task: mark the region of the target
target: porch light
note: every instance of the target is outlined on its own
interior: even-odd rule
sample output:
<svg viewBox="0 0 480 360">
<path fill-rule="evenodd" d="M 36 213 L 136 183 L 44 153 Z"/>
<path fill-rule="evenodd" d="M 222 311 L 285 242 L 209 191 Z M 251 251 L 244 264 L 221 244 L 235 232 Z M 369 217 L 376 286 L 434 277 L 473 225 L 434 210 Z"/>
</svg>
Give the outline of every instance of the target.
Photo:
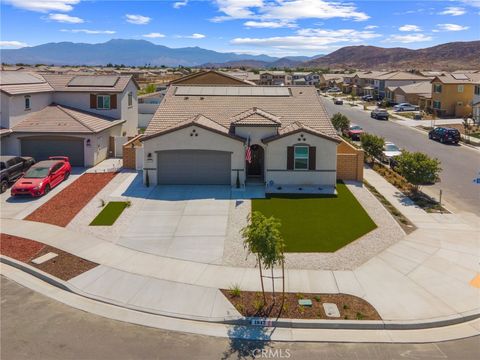
<svg viewBox="0 0 480 360">
<path fill-rule="evenodd" d="M 86 142 L 86 146 L 89 147 L 91 146 L 91 139 L 87 139 Z"/>
</svg>

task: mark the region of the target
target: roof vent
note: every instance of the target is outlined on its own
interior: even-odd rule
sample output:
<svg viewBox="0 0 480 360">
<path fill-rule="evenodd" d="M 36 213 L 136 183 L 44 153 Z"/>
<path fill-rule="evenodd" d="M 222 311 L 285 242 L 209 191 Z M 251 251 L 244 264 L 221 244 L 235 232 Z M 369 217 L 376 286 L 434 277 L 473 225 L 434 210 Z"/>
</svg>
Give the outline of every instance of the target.
<svg viewBox="0 0 480 360">
<path fill-rule="evenodd" d="M 204 100 L 204 97 L 200 97 L 200 100 Z"/>
<path fill-rule="evenodd" d="M 185 98 L 184 96 L 184 100 L 188 100 L 190 98 L 186 96 Z"/>
</svg>

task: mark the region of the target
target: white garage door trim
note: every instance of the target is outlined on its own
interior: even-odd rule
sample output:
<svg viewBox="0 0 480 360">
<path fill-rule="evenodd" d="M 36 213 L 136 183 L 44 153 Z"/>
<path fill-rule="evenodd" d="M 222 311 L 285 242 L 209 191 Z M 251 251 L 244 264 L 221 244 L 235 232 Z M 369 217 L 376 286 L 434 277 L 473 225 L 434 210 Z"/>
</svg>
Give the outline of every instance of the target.
<svg viewBox="0 0 480 360">
<path fill-rule="evenodd" d="M 167 150 L 167 151 L 157 151 L 157 160 L 158 184 L 170 185 L 174 184 L 183 185 L 231 185 L 231 152 L 207 150 Z"/>
</svg>

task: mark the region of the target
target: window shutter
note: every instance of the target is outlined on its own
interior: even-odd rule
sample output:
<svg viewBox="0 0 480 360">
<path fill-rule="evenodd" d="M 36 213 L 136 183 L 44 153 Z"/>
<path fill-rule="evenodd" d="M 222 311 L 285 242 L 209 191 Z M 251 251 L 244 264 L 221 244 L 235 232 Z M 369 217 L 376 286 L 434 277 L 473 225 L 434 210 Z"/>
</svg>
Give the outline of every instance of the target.
<svg viewBox="0 0 480 360">
<path fill-rule="evenodd" d="M 290 146 L 288 147 L 287 148 L 287 170 L 293 170 L 294 168 L 294 147 Z"/>
<path fill-rule="evenodd" d="M 115 93 L 114 95 L 110 95 L 110 106 L 112 109 L 116 109 L 117 107 L 117 96 Z"/>
<path fill-rule="evenodd" d="M 97 98 L 95 94 L 90 94 L 90 108 L 92 108 L 96 109 L 97 107 Z"/>
<path fill-rule="evenodd" d="M 309 147 L 309 170 L 315 170 L 316 168 L 316 147 Z"/>
</svg>

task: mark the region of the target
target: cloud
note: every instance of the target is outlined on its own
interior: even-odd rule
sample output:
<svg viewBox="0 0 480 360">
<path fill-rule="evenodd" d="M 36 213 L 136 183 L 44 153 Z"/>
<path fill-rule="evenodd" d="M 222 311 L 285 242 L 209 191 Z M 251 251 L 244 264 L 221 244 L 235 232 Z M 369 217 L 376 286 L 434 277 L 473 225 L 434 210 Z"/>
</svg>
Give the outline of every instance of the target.
<svg viewBox="0 0 480 360">
<path fill-rule="evenodd" d="M 446 15 L 459 16 L 465 14 L 466 12 L 465 8 L 459 7 L 446 7 L 443 11 L 438 13 L 440 15 Z"/>
<path fill-rule="evenodd" d="M 399 31 L 406 32 L 420 32 L 421 30 L 421 28 L 419 26 L 415 25 L 410 25 L 406 24 L 408 25 L 404 25 L 400 27 L 399 26 Z"/>
<path fill-rule="evenodd" d="M 230 43 L 237 45 L 245 45 L 259 47 L 272 47 L 276 49 L 320 50 L 332 49 L 332 45 L 339 44 L 345 45 L 347 43 L 360 44 L 367 40 L 383 36 L 371 31 L 362 31 L 351 29 L 330 30 L 324 29 L 302 29 L 297 31 L 295 35 L 263 38 L 233 38 Z"/>
<path fill-rule="evenodd" d="M 98 30 L 80 29 L 62 29 L 59 31 L 65 32 L 78 33 L 93 34 L 91 35 L 102 34 L 115 34 L 116 32 L 117 31 L 109 30 Z"/>
<path fill-rule="evenodd" d="M 151 33 L 142 35 L 143 37 L 150 38 L 162 38 L 166 37 L 166 35 L 159 33 L 153 32 Z"/>
<path fill-rule="evenodd" d="M 187 5 L 188 4 L 188 0 L 182 0 L 184 1 L 179 1 L 174 3 L 173 6 L 176 9 L 178 9 Z"/>
<path fill-rule="evenodd" d="M 297 27 L 297 25 L 292 23 L 285 22 L 271 21 L 254 21 L 250 20 L 252 21 L 247 21 L 243 24 L 245 27 L 252 28 L 273 28 L 271 29 L 278 28 L 285 28 L 283 27 L 292 28 Z"/>
<path fill-rule="evenodd" d="M 198 33 L 194 33 L 190 35 L 178 35 L 175 37 L 180 38 L 199 39 L 207 38 L 206 37 L 206 35 Z"/>
<path fill-rule="evenodd" d="M 50 20 L 59 22 L 64 23 L 70 23 L 75 24 L 84 23 L 84 20 L 78 17 L 70 16 L 66 14 L 52 13 L 48 15 L 48 19 Z"/>
<path fill-rule="evenodd" d="M 126 14 L 125 17 L 126 17 L 126 21 L 133 24 L 142 25 L 148 24 L 152 19 L 149 17 L 140 15 L 130 14 Z"/>
<path fill-rule="evenodd" d="M 73 10 L 73 5 L 79 4 L 80 0 L 3 0 L 5 3 L 10 4 L 15 7 L 32 11 L 41 12 L 58 11 L 67 12 Z"/>
<path fill-rule="evenodd" d="M 338 18 L 351 19 L 359 21 L 367 20 L 369 16 L 363 12 L 358 11 L 354 3 L 343 3 L 338 1 L 318 0 L 282 0 L 274 1 L 252 0 L 216 0 L 218 10 L 225 15 L 215 17 L 212 21 L 218 22 L 233 19 L 250 19 L 267 21 L 280 20 L 290 23 L 300 19 L 325 19 Z"/>
<path fill-rule="evenodd" d="M 378 28 L 378 26 L 376 25 L 368 25 L 363 28 L 366 30 L 370 30 Z"/>
<path fill-rule="evenodd" d="M 24 43 L 25 42 L 15 41 L 1 41 L 0 39 L 0 47 L 4 47 L 19 48 L 28 46 L 28 44 Z"/>
<path fill-rule="evenodd" d="M 394 35 L 390 35 L 384 42 L 405 43 L 423 42 L 432 40 L 432 37 L 428 35 L 417 33 L 418 34 Z"/>
<path fill-rule="evenodd" d="M 437 24 L 437 29 L 432 31 L 436 32 L 443 31 L 461 31 L 469 29 L 469 27 L 467 26 L 463 26 L 456 24 Z"/>
</svg>

